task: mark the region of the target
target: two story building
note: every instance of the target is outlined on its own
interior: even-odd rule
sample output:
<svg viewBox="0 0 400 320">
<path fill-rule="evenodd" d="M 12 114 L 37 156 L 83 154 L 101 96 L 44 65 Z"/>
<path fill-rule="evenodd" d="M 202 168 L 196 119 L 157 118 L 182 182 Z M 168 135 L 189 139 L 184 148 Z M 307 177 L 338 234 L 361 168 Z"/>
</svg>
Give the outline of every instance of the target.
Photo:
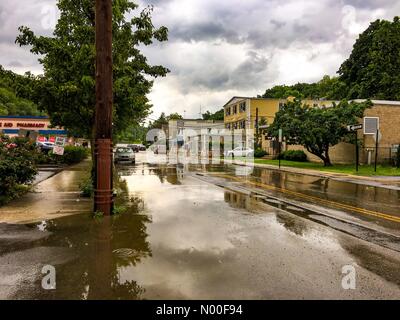
<svg viewBox="0 0 400 320">
<path fill-rule="evenodd" d="M 223 106 L 224 110 L 224 124 L 226 129 L 231 130 L 238 130 L 242 129 L 247 130 L 251 129 L 256 131 L 256 124 L 258 118 L 258 126 L 262 148 L 272 155 L 277 153 L 277 145 L 274 141 L 269 139 L 264 133 L 264 129 L 274 121 L 275 115 L 287 101 L 293 101 L 294 97 L 289 97 L 286 99 L 260 98 L 248 97 L 240 97 L 236 96 L 232 98 Z M 328 107 L 332 105 L 333 101 L 321 100 L 304 100 L 302 103 L 316 107 Z"/>
<path fill-rule="evenodd" d="M 363 118 L 357 122 L 363 124 L 363 129 L 357 132 L 358 138 L 361 143 L 360 150 L 360 162 L 368 164 L 374 161 L 376 145 L 376 127 L 379 131 L 378 142 L 378 150 L 377 154 L 379 163 L 389 163 L 395 154 L 400 143 L 400 101 L 372 100 L 373 106 L 365 111 Z M 258 119 L 262 148 L 267 151 L 269 155 L 276 155 L 278 151 L 277 143 L 272 139 L 263 134 L 263 129 L 268 127 L 274 120 L 276 112 L 288 101 L 292 101 L 295 98 L 280 99 L 239 97 L 235 96 L 228 101 L 224 106 L 224 122 L 225 128 L 230 130 L 251 129 L 256 130 L 256 119 Z M 354 163 L 355 159 L 355 148 L 353 144 L 343 142 L 331 148 L 330 155 L 332 162 L 337 163 Z M 330 107 L 334 102 L 339 103 L 338 101 L 322 100 L 307 100 L 302 103 L 315 107 Z M 304 150 L 311 161 L 320 161 L 319 158 L 309 153 L 301 146 L 286 145 L 284 142 L 281 150 L 290 150 L 297 149 Z M 359 99 L 354 102 L 361 102 L 366 100 Z"/>
</svg>

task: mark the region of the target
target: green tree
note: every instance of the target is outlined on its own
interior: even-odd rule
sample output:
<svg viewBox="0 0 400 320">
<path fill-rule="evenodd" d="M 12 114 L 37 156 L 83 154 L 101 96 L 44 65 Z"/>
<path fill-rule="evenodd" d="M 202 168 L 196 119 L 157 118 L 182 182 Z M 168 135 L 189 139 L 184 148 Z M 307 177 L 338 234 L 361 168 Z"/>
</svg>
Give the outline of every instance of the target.
<svg viewBox="0 0 400 320">
<path fill-rule="evenodd" d="M 346 86 L 338 77 L 332 77 L 325 75 L 321 80 L 315 83 L 298 83 L 290 86 L 284 85 L 278 85 L 266 90 L 264 94 L 258 97 L 266 98 L 285 99 L 290 96 L 302 99 L 317 99 L 322 98 L 340 100 L 346 97 L 347 93 Z"/>
<path fill-rule="evenodd" d="M 170 119 L 171 120 L 176 120 L 183 119 L 183 117 L 177 113 L 173 113 L 167 116 L 166 116 L 164 112 L 162 112 L 158 119 L 149 122 L 148 129 L 153 129 L 157 128 L 158 129 L 162 129 L 163 126 L 167 126 Z"/>
<path fill-rule="evenodd" d="M 203 114 L 202 115 L 203 120 L 216 120 L 216 121 L 220 120 L 224 120 L 224 110 L 223 108 L 213 113 L 212 113 L 209 111 L 207 111 Z"/>
<path fill-rule="evenodd" d="M 124 130 L 120 131 L 118 134 L 113 137 L 115 141 L 127 143 L 144 143 L 146 138 L 147 128 L 142 124 L 133 124 L 129 126 Z"/>
<path fill-rule="evenodd" d="M 293 102 L 289 102 L 282 107 L 280 111 L 276 114 L 273 124 L 268 129 L 268 133 L 273 136 L 278 137 L 278 129 L 282 129 L 285 140 L 288 144 L 297 145 L 301 145 L 309 152 L 317 156 L 324 162 L 324 166 L 332 166 L 329 154 L 329 148 L 348 138 L 349 134 L 347 126 L 358 122 L 358 118 L 363 116 L 364 110 L 373 105 L 369 100 L 362 103 L 348 102 L 344 100 L 338 104 L 331 107 L 321 108 L 316 108 L 305 105 L 298 98 Z"/>
<path fill-rule="evenodd" d="M 348 86 L 348 98 L 369 98 L 395 100 L 400 100 L 400 21 L 399 17 L 395 17 L 393 21 L 379 20 L 372 22 L 368 28 L 357 39 L 349 58 L 342 64 L 338 72 L 342 81 Z"/>
<path fill-rule="evenodd" d="M 36 104 L 29 100 L 30 93 L 32 89 L 32 77 L 30 73 L 26 73 L 24 76 L 18 75 L 9 70 L 5 70 L 0 64 L 0 115 L 41 115 Z"/>
<path fill-rule="evenodd" d="M 31 52 L 37 55 L 41 55 L 40 61 L 45 73 L 34 80 L 33 99 L 37 102 L 40 109 L 46 111 L 50 117 L 52 124 L 56 126 L 64 126 L 71 134 L 91 138 L 94 124 L 95 96 L 95 0 L 58 0 L 60 15 L 52 37 L 37 36 L 26 25 L 19 28 L 20 34 L 15 41 L 21 46 L 31 45 Z M 114 96 L 113 123 L 114 134 L 126 129 L 130 124 L 142 122 L 149 113 L 151 106 L 146 96 L 151 90 L 153 82 L 149 77 L 165 76 L 169 70 L 164 67 L 160 66 L 151 66 L 139 49 L 139 45 L 151 45 L 154 40 L 166 41 L 168 31 L 166 27 L 155 28 L 151 19 L 152 7 L 148 7 L 130 20 L 126 19 L 127 15 L 138 7 L 134 2 L 127 0 L 115 0 L 113 4 L 113 78 L 114 82 L 113 91 Z"/>
</svg>

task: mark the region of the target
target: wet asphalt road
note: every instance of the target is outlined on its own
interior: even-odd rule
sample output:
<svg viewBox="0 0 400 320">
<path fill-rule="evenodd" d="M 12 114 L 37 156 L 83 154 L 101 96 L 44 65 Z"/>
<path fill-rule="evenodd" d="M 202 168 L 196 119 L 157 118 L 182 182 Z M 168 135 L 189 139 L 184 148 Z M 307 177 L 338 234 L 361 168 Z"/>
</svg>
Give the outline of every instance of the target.
<svg viewBox="0 0 400 320">
<path fill-rule="evenodd" d="M 88 214 L 77 214 L 56 219 L 26 224 L 0 224 L 0 298 L 7 299 L 45 298 L 72 299 L 111 298 L 134 299 L 352 299 L 357 298 L 400 299 L 400 255 L 395 246 L 391 249 L 352 235 L 352 230 L 344 232 L 296 213 L 296 203 L 307 200 L 294 193 L 286 194 L 280 190 L 261 187 L 258 183 L 281 188 L 274 173 L 256 172 L 241 182 L 236 179 L 235 166 L 213 167 L 191 166 L 187 169 L 170 165 L 152 165 L 140 161 L 134 166 L 118 166 L 121 182 L 117 184 L 119 191 L 117 206 L 127 211 L 109 218 L 92 219 Z M 347 196 L 346 190 L 328 181 L 327 194 L 322 194 L 326 184 L 318 181 L 289 177 L 286 182 L 285 189 L 368 210 L 378 209 L 396 216 L 396 196 L 386 194 L 381 206 L 376 205 L 369 190 L 358 194 L 363 197 L 359 203 Z M 376 229 L 383 228 L 395 234 L 397 229 L 387 221 L 378 217 L 353 213 L 335 207 L 329 209 L 331 213 L 362 220 Z M 46 264 L 54 265 L 57 273 L 57 285 L 55 290 L 41 289 L 41 268 Z M 356 272 L 356 289 L 348 290 L 342 289 L 342 267 L 352 265 Z M 267 195 L 297 201 L 292 208 L 275 204 Z M 309 205 L 329 207 L 327 203 L 313 203 L 309 197 Z M 378 190 L 377 200 L 383 191 Z M 266 195 L 256 195 L 255 190 Z"/>
</svg>

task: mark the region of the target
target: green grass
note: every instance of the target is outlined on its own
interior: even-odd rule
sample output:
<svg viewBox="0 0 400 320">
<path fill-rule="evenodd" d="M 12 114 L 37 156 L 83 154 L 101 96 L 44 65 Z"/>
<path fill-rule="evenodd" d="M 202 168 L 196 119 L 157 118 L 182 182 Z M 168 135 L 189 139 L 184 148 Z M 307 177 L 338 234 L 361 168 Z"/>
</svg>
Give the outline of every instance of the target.
<svg viewBox="0 0 400 320">
<path fill-rule="evenodd" d="M 355 165 L 339 164 L 334 165 L 331 167 L 324 167 L 322 163 L 308 162 L 297 162 L 293 161 L 281 160 L 281 166 L 297 168 L 309 169 L 327 172 L 350 174 L 362 176 L 400 176 L 400 169 L 393 167 L 389 166 L 385 166 L 377 165 L 377 172 L 374 172 L 374 165 L 361 165 L 359 166 L 359 170 L 360 171 L 356 172 Z M 257 164 L 265 164 L 278 166 L 278 160 L 260 159 L 255 158 L 254 161 Z"/>
</svg>

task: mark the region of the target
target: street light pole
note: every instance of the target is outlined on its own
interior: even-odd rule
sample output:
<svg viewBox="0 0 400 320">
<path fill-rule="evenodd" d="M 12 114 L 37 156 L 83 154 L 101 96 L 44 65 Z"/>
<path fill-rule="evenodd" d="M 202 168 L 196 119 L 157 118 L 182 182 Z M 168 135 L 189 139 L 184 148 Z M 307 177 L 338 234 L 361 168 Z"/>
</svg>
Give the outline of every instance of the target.
<svg viewBox="0 0 400 320">
<path fill-rule="evenodd" d="M 94 210 L 101 212 L 105 215 L 110 215 L 112 212 L 113 199 L 112 184 L 112 105 L 113 101 L 112 82 L 112 0 L 96 0 L 95 27 L 96 63 L 96 101 L 95 124 L 95 159 L 96 173 L 94 199 Z"/>
</svg>

